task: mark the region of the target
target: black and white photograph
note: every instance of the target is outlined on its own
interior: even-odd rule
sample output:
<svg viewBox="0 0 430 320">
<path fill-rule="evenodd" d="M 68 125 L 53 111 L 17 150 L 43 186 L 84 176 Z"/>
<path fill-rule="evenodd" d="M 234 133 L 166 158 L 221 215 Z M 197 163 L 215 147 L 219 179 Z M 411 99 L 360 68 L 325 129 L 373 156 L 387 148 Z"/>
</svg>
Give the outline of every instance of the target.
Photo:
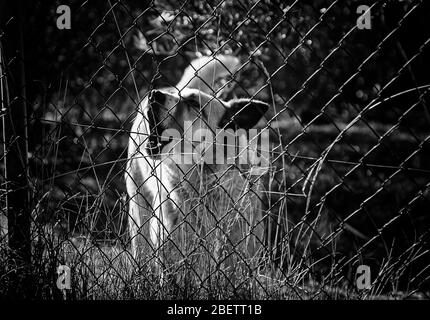
<svg viewBox="0 0 430 320">
<path fill-rule="evenodd" d="M 48 0 L 44 1 L 0 0 L 0 299 L 58 301 L 106 300 L 173 301 L 160 311 L 166 319 L 209 316 L 263 316 L 269 309 L 258 301 L 323 300 L 429 300 L 430 296 L 430 2 L 421 0 L 342 1 L 270 0 Z M 197 302 L 214 301 L 208 307 Z"/>
</svg>

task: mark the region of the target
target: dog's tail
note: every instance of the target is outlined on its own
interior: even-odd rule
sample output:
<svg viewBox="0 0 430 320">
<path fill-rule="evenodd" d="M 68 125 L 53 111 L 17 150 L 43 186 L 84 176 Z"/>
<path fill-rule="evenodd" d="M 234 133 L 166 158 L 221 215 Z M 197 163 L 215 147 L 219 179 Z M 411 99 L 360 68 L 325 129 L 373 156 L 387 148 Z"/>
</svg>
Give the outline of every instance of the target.
<svg viewBox="0 0 430 320">
<path fill-rule="evenodd" d="M 229 55 L 218 55 L 216 56 L 206 56 L 193 60 L 190 65 L 186 68 L 180 81 L 177 85 L 178 90 L 181 90 L 185 88 L 193 88 L 198 89 L 206 93 L 210 94 L 214 93 L 214 87 L 215 81 L 233 74 L 236 72 L 240 65 L 240 60 L 236 57 Z"/>
</svg>

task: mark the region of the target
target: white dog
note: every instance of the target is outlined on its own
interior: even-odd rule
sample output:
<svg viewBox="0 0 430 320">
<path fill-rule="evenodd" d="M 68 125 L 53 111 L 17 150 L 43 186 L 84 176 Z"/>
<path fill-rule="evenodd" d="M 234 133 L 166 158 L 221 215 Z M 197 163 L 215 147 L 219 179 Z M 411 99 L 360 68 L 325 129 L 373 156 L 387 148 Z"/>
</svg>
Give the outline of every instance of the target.
<svg viewBox="0 0 430 320">
<path fill-rule="evenodd" d="M 198 215 L 205 207 L 216 214 L 212 215 L 213 226 L 206 225 L 205 234 L 210 233 L 212 228 L 244 259 L 255 258 L 263 241 L 263 221 L 258 190 L 261 186 L 258 182 L 254 183 L 239 173 L 236 166 L 227 161 L 198 161 L 189 153 L 174 147 L 188 143 L 194 148 L 193 141 L 189 141 L 188 137 L 193 137 L 203 130 L 214 132 L 219 128 L 248 130 L 257 124 L 268 108 L 267 104 L 256 100 L 242 99 L 223 101 L 217 98 L 212 88 L 214 80 L 234 74 L 240 63 L 235 56 L 202 57 L 192 62 L 175 88 L 152 90 L 141 103 L 130 134 L 128 150 L 128 161 L 125 175 L 127 191 L 130 198 L 129 207 L 129 228 L 133 255 L 138 258 L 145 242 L 150 244 L 157 253 L 159 263 L 166 263 L 161 253 L 162 249 L 180 221 L 185 221 L 190 232 L 197 232 L 202 229 Z M 145 229 L 149 231 L 151 244 L 144 235 Z M 189 214 L 190 210 L 194 212 L 193 219 Z M 217 188 L 223 192 L 211 192 Z M 214 142 L 207 140 L 205 146 Z M 225 219 L 226 213 L 231 218 Z M 171 148 L 165 149 L 168 144 Z"/>
</svg>

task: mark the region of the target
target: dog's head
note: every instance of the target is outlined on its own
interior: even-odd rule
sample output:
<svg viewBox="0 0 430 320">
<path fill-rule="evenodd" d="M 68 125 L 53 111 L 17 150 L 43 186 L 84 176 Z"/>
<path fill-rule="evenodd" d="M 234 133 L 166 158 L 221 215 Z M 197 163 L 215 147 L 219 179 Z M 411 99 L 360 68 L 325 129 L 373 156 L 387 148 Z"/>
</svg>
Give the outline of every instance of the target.
<svg viewBox="0 0 430 320">
<path fill-rule="evenodd" d="M 224 101 L 197 89 L 185 88 L 180 91 L 170 89 L 152 90 L 147 97 L 146 110 L 146 115 L 149 125 L 149 135 L 147 139 L 145 147 L 148 155 L 156 159 L 162 158 L 165 153 L 165 146 L 170 145 L 175 146 L 179 144 L 183 141 L 190 142 L 190 137 L 195 137 L 196 130 L 215 133 L 220 130 L 232 129 L 234 131 L 241 129 L 248 130 L 255 126 L 264 115 L 268 109 L 268 105 L 263 102 L 251 99 L 236 99 L 228 101 Z"/>
</svg>

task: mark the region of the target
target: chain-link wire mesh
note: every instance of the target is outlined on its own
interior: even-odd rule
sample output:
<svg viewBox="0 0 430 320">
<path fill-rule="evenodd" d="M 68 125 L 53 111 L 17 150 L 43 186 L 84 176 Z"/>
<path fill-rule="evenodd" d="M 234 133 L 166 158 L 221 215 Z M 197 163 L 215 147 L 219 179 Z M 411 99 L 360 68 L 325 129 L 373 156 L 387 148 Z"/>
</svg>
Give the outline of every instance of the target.
<svg viewBox="0 0 430 320">
<path fill-rule="evenodd" d="M 429 298 L 429 264 L 430 111 L 428 105 L 430 81 L 425 61 L 429 59 L 429 6 L 423 1 L 257 1 L 253 0 L 181 1 L 111 1 L 104 2 L 70 1 L 70 29 L 57 27 L 67 20 L 67 11 L 56 11 L 61 4 L 55 1 L 35 2 L 19 9 L 2 1 L 0 21 L 2 132 L 0 255 L 0 293 L 7 295 L 19 282 L 25 295 L 48 298 L 283 298 Z M 70 288 L 59 282 L 58 266 L 70 267 Z M 204 162 L 192 157 L 197 143 L 209 146 Z M 235 133 L 233 140 L 214 130 L 221 128 Z M 205 140 L 196 131 L 207 128 Z M 180 161 L 172 161 L 172 154 L 182 154 Z M 235 151 L 233 158 L 226 158 L 229 149 Z M 249 154 L 246 162 L 239 162 L 244 153 Z M 14 279 L 25 273 L 25 280 Z"/>
</svg>

